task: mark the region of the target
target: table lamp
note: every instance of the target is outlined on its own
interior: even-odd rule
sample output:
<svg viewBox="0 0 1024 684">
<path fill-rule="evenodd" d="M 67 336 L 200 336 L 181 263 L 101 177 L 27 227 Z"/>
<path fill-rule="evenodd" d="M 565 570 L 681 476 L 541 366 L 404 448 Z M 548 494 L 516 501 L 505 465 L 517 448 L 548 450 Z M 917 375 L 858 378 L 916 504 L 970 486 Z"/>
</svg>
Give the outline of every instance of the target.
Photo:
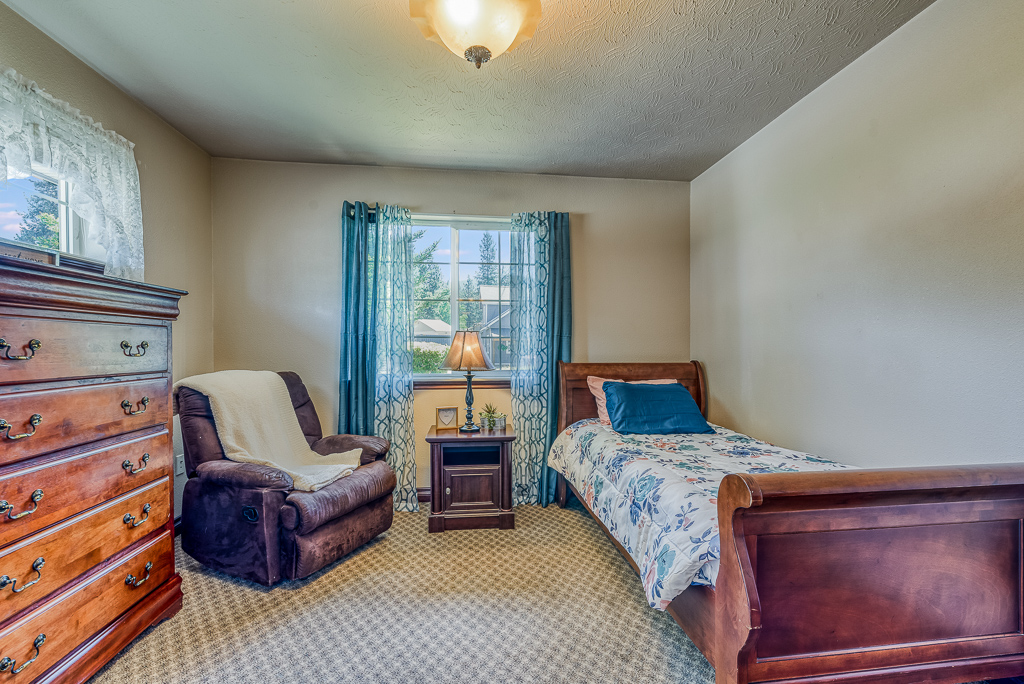
<svg viewBox="0 0 1024 684">
<path fill-rule="evenodd" d="M 473 423 L 473 402 L 472 379 L 474 370 L 491 370 L 495 368 L 482 345 L 477 331 L 457 331 L 454 336 L 451 347 L 441 367 L 443 369 L 457 371 L 466 371 L 467 386 L 466 399 L 466 422 L 459 430 L 464 433 L 479 432 L 481 428 Z"/>
</svg>

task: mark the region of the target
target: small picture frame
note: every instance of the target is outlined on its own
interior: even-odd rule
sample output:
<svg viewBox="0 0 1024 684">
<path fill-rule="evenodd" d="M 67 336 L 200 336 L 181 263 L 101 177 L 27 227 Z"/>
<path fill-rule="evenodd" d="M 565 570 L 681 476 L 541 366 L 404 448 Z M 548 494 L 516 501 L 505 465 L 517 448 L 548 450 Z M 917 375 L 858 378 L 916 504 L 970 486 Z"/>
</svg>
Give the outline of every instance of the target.
<svg viewBox="0 0 1024 684">
<path fill-rule="evenodd" d="M 447 406 L 445 407 L 436 407 L 436 421 L 435 425 L 437 430 L 451 430 L 458 429 L 459 425 L 459 406 Z"/>
</svg>

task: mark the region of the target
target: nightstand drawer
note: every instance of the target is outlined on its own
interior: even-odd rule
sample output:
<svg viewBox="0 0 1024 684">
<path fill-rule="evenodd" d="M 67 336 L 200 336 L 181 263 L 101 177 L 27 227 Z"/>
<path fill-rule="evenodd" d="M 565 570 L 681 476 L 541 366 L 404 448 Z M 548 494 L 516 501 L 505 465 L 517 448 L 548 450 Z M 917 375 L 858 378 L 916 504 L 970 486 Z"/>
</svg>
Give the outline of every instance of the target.
<svg viewBox="0 0 1024 684">
<path fill-rule="evenodd" d="M 443 479 L 445 490 L 445 510 L 450 512 L 495 511 L 500 509 L 500 465 L 492 466 L 450 466 L 444 468 Z"/>
</svg>

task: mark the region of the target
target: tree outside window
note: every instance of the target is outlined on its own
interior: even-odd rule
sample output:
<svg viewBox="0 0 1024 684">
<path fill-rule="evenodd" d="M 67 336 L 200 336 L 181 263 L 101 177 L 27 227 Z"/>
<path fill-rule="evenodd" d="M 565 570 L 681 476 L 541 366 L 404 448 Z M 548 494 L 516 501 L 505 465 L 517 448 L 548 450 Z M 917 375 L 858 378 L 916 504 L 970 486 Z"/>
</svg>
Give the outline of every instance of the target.
<svg viewBox="0 0 1024 684">
<path fill-rule="evenodd" d="M 499 371 L 510 369 L 508 349 L 509 296 L 509 230 L 502 228 L 501 224 L 462 226 L 455 220 L 449 225 L 416 225 L 413 233 L 414 249 L 414 374 L 448 374 L 439 367 L 446 356 L 455 330 L 478 330 L 492 361 Z M 462 219 L 470 224 L 473 219 Z"/>
</svg>

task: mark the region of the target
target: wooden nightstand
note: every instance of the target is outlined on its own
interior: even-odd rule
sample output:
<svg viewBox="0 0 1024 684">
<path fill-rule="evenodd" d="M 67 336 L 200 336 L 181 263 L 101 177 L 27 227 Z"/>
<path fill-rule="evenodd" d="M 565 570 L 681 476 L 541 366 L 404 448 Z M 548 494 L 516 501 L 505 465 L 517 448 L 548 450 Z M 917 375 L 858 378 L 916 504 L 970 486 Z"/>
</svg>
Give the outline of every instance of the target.
<svg viewBox="0 0 1024 684">
<path fill-rule="evenodd" d="M 517 437 L 511 428 L 500 431 L 481 430 L 477 433 L 462 433 L 457 430 L 440 430 L 432 426 L 426 438 L 431 448 L 431 510 L 428 530 L 432 533 L 448 530 L 489 528 L 514 529 L 514 514 L 512 510 L 511 444 Z"/>
</svg>

